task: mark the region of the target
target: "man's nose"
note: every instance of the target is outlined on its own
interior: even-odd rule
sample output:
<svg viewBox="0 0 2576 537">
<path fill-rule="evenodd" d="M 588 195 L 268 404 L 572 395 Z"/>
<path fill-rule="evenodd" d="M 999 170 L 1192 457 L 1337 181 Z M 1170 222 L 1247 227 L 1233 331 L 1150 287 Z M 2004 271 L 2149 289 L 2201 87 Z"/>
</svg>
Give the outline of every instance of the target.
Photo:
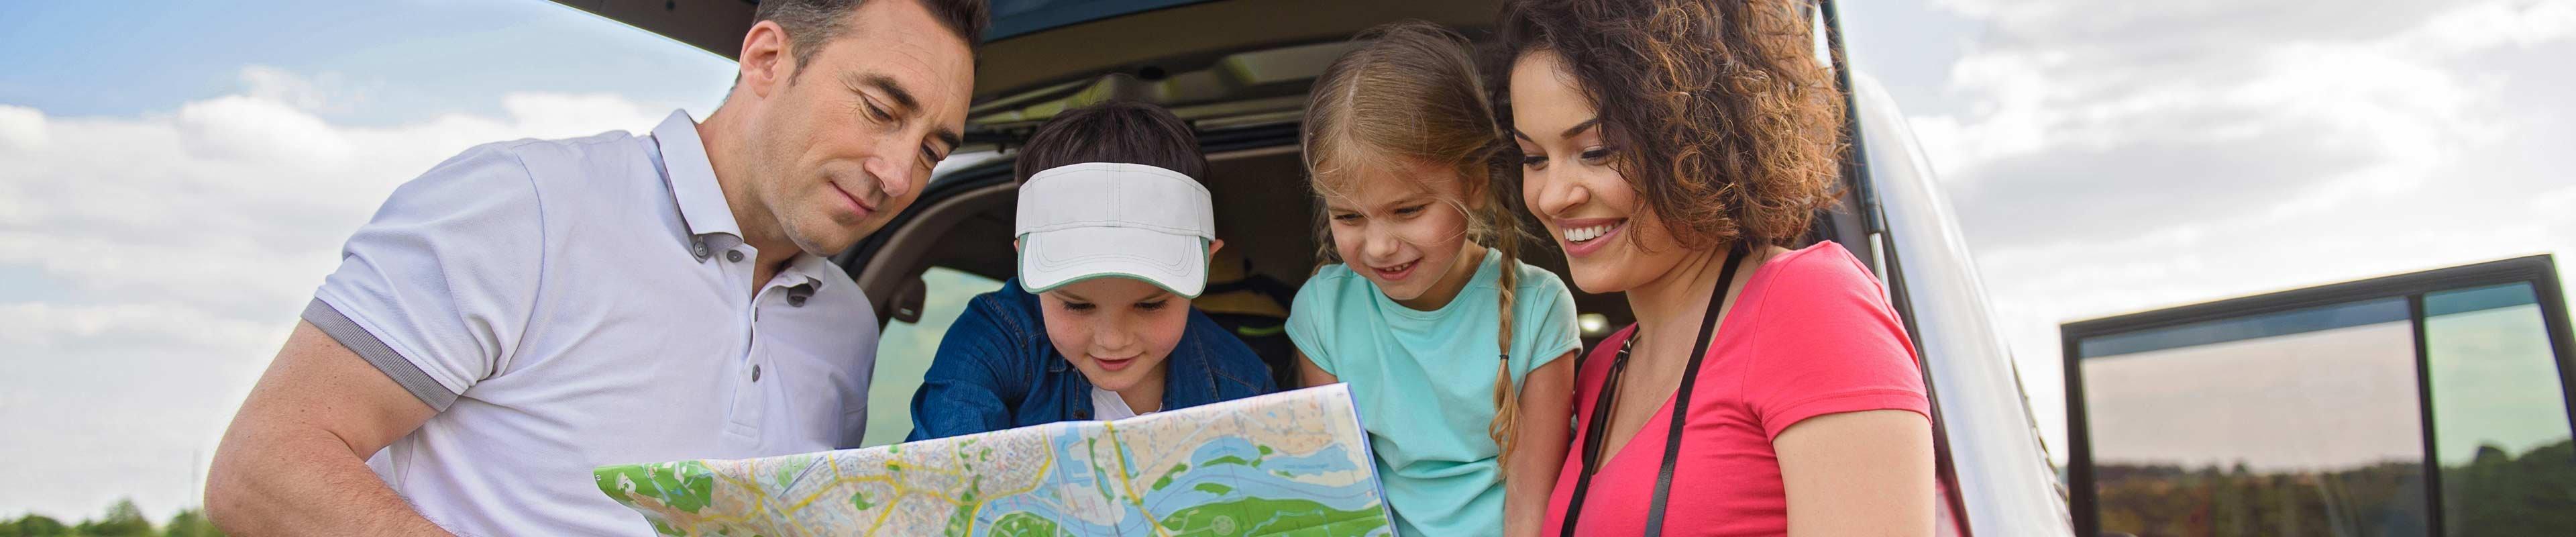
<svg viewBox="0 0 2576 537">
<path fill-rule="evenodd" d="M 878 189 L 886 199 L 900 198 L 906 195 L 915 187 L 916 175 L 913 171 L 917 168 L 900 159 L 879 157 L 868 159 L 867 171 L 878 179 Z"/>
</svg>

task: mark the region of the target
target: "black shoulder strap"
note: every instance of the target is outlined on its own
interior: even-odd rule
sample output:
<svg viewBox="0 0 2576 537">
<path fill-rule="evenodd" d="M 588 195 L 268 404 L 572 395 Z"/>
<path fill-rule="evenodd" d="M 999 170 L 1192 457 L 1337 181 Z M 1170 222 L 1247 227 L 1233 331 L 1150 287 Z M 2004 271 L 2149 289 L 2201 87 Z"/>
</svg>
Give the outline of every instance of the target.
<svg viewBox="0 0 2576 537">
<path fill-rule="evenodd" d="M 1719 314 L 1723 309 L 1743 257 L 1749 252 L 1746 245 L 1738 244 L 1730 250 L 1707 309 L 1681 384 L 1674 396 L 1674 407 L 1646 526 L 1646 535 L 1660 535 L 1684 426 L 1698 372 L 1717 329 Z M 1615 382 L 1622 374 L 1636 334 L 1632 332 L 1622 345 L 1603 381 L 1589 420 L 1585 424 L 1582 466 L 1570 498 L 1560 531 L 1560 537 L 1572 537 L 1584 505 L 1591 479 L 1601 461 L 1604 440 L 1601 435 L 1615 402 Z"/>
<path fill-rule="evenodd" d="M 1719 315 L 1727 298 L 1741 260 L 1747 253 L 1747 248 L 1740 243 L 1730 253 L 1703 320 L 1702 329 L 1694 345 L 1694 350 L 1685 369 L 1684 378 L 1675 395 L 1675 405 L 1668 430 L 1668 438 L 1662 457 L 1645 531 L 1646 536 L 1659 536 L 1662 528 L 1680 446 L 1684 439 L 1683 432 L 1696 380 L 1700 377 L 1699 371 L 1718 327 Z"/>
</svg>

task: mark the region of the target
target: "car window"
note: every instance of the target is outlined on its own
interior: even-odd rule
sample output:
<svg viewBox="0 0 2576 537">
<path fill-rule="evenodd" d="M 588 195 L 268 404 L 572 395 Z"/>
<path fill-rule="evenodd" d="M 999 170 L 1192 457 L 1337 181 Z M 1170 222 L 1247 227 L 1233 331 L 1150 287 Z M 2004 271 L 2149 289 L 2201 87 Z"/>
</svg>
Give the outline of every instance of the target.
<svg viewBox="0 0 2576 537">
<path fill-rule="evenodd" d="M 2436 454 L 2440 470 L 2442 521 L 2448 535 L 2513 535 L 2568 534 L 2576 529 L 2576 509 L 2570 509 L 2570 491 L 2576 491 L 2576 455 L 2560 372 L 2545 332 L 2545 323 L 2531 284 L 2517 283 L 2428 294 L 2424 298 L 2426 355 Z"/>
<path fill-rule="evenodd" d="M 925 289 L 920 317 L 917 323 L 889 322 L 884 328 L 877 353 L 876 369 L 868 391 L 869 416 L 862 446 L 873 446 L 900 443 L 912 428 L 910 402 L 949 327 L 963 312 L 967 302 L 975 296 L 1000 289 L 1002 281 L 952 268 L 934 266 L 920 276 Z"/>
<path fill-rule="evenodd" d="M 2070 324 L 2065 328 L 2068 357 L 2074 510 L 2080 531 L 2145 535 L 2355 535 L 2378 536 L 2576 535 L 2576 435 L 2571 435 L 2566 311 L 2554 281 L 2558 270 L 2546 256 L 2533 256 L 2193 305 Z"/>
<path fill-rule="evenodd" d="M 2099 526 L 2103 531 L 2147 535 L 2425 535 L 2425 477 L 2411 326 L 2406 299 L 2393 297 L 2089 339 L 2080 343 L 2084 405 L 2088 420 Z"/>
</svg>

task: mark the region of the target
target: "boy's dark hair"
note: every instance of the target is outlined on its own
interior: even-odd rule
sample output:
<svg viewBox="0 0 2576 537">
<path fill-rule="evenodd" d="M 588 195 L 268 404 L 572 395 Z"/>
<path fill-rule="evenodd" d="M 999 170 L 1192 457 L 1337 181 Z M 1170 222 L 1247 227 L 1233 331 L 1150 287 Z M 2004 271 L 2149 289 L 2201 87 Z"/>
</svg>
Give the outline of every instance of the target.
<svg viewBox="0 0 2576 537">
<path fill-rule="evenodd" d="M 1208 165 L 1193 131 L 1184 121 L 1160 106 L 1136 101 L 1113 100 L 1062 112 L 1037 129 L 1021 150 L 1014 164 L 1015 182 L 1025 182 L 1037 172 L 1066 165 L 1093 162 L 1107 162 L 1151 165 L 1179 172 L 1205 185 Z"/>
</svg>

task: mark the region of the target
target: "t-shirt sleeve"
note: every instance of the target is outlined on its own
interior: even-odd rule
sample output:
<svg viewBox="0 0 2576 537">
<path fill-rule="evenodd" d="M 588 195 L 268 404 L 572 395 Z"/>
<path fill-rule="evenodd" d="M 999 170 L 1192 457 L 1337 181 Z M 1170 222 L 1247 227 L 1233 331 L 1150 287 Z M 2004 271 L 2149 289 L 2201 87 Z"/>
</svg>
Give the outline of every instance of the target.
<svg viewBox="0 0 2576 537">
<path fill-rule="evenodd" d="M 473 148 L 395 189 L 373 217 L 344 244 L 341 264 L 318 289 L 303 318 L 392 378 L 423 402 L 442 412 L 470 387 L 508 368 L 536 303 L 544 240 L 538 192 L 525 166 L 505 147 L 489 145 Z"/>
<path fill-rule="evenodd" d="M 1802 420 L 1822 415 L 1873 410 L 1906 410 L 1929 416 L 1929 404 L 1913 348 L 1877 281 L 1848 254 L 1837 248 L 1802 251 L 1778 261 L 1780 270 L 1763 294 L 1753 347 L 1755 361 L 1742 386 L 1747 400 L 1771 440 Z"/>
<path fill-rule="evenodd" d="M 1540 270 L 1524 271 L 1522 291 L 1515 295 L 1515 341 L 1516 351 L 1526 358 L 1515 374 L 1525 376 L 1528 372 L 1548 364 L 1581 347 L 1575 302 L 1568 288 L 1551 273 Z"/>
<path fill-rule="evenodd" d="M 1297 350 L 1327 374 L 1340 375 L 1333 361 L 1334 357 L 1329 351 L 1332 347 L 1329 330 L 1323 329 L 1336 317 L 1334 296 L 1340 291 L 1340 279 L 1329 275 L 1336 267 L 1326 267 L 1302 286 L 1292 301 L 1290 314 L 1284 326 L 1286 334 Z"/>
</svg>

